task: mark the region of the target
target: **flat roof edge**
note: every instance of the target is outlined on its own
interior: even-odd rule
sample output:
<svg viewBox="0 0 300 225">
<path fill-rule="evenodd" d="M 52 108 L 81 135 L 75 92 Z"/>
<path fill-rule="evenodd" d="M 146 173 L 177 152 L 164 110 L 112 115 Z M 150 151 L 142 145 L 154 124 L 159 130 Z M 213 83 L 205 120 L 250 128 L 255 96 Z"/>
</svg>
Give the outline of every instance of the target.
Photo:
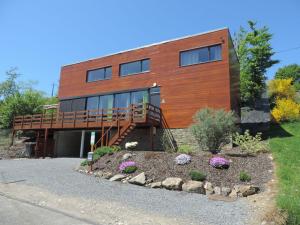
<svg viewBox="0 0 300 225">
<path fill-rule="evenodd" d="M 162 44 L 166 43 L 180 40 L 197 36 L 202 35 L 219 31 L 229 29 L 228 27 L 222 27 L 224 28 L 220 28 L 203 32 L 190 35 L 188 35 L 176 38 L 170 39 L 163 41 L 150 44 L 134 48 L 121 51 L 97 57 L 88 59 L 86 60 L 78 61 L 73 63 L 62 65 L 62 67 L 70 66 L 76 64 L 77 64 L 94 60 L 99 59 L 106 57 L 115 55 L 119 54 L 136 50 L 145 48 Z"/>
</svg>

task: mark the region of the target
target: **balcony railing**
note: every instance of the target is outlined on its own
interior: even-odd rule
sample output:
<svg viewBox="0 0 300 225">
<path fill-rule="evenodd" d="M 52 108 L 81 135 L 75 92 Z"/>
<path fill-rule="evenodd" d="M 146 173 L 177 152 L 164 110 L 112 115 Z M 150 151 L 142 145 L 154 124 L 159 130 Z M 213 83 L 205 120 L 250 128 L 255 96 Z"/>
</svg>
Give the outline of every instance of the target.
<svg viewBox="0 0 300 225">
<path fill-rule="evenodd" d="M 149 124 L 155 124 L 157 125 L 161 123 L 161 109 L 153 105 L 148 103 L 144 104 L 137 104 L 131 105 L 126 108 L 117 108 L 105 109 L 91 110 L 68 112 L 47 113 L 41 114 L 19 116 L 15 116 L 13 124 L 14 130 L 37 129 L 44 129 L 48 128 L 57 129 L 85 128 L 95 128 L 105 126 L 109 126 L 113 125 L 115 121 L 119 121 L 120 124 L 130 121 L 134 123 Z"/>
</svg>

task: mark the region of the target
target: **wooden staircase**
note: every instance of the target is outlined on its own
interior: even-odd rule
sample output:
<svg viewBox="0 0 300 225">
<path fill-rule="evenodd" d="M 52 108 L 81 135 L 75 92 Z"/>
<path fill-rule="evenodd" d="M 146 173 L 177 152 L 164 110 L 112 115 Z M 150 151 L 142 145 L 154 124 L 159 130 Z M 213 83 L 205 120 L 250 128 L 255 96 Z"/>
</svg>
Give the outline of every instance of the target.
<svg viewBox="0 0 300 225">
<path fill-rule="evenodd" d="M 129 122 L 129 123 L 122 127 L 122 130 L 121 128 L 120 133 L 117 132 L 111 139 L 109 142 L 109 146 L 115 145 L 119 145 L 125 138 L 136 126 L 136 124 L 131 122 Z"/>
</svg>

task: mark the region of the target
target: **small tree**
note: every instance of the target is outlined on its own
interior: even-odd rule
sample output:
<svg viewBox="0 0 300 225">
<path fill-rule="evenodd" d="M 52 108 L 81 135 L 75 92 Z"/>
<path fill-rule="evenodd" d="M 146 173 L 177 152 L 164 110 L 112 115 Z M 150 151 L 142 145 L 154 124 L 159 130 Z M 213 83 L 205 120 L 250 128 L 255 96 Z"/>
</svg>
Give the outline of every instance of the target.
<svg viewBox="0 0 300 225">
<path fill-rule="evenodd" d="M 203 150 L 210 151 L 214 152 L 220 150 L 221 146 L 230 142 L 230 138 L 236 127 L 235 126 L 236 118 L 232 111 L 226 112 L 224 109 L 216 110 L 210 108 L 206 108 L 201 110 L 195 114 L 194 119 L 195 123 L 191 127 L 191 131 L 194 136 L 198 142 L 201 149 Z"/>
<path fill-rule="evenodd" d="M 269 31 L 268 27 L 257 28 L 256 23 L 252 21 L 248 21 L 249 31 L 248 31 L 241 27 L 239 31 L 235 36 L 235 45 L 239 60 L 240 64 L 240 76 L 241 98 L 243 104 L 250 105 L 254 104 L 255 99 L 260 98 L 261 94 L 265 89 L 265 82 L 266 78 L 265 76 L 266 70 L 280 61 L 271 59 L 274 53 L 270 42 L 272 38 L 272 35 Z"/>
<path fill-rule="evenodd" d="M 296 64 L 292 64 L 290 65 L 289 65 L 279 68 L 275 75 L 275 78 L 278 79 L 287 79 L 292 78 L 292 81 L 295 82 L 300 82 L 300 65 Z"/>
</svg>

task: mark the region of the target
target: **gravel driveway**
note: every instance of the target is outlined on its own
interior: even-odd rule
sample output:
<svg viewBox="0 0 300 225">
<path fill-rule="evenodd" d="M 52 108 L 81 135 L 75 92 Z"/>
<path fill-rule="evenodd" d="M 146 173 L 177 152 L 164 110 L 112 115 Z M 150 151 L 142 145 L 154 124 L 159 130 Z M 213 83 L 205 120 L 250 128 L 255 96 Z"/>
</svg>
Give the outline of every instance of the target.
<svg viewBox="0 0 300 225">
<path fill-rule="evenodd" d="M 222 225 L 244 225 L 252 215 L 249 214 L 250 208 L 247 201 L 243 199 L 233 202 L 229 202 L 213 201 L 202 195 L 158 189 L 151 189 L 128 184 L 123 184 L 89 176 L 75 172 L 74 169 L 79 163 L 81 159 L 63 158 L 58 158 L 54 159 L 38 159 L 4 160 L 0 160 L 0 196 L 19 201 L 26 201 L 38 207 L 44 207 L 45 210 L 54 210 L 54 213 L 61 213 L 65 216 L 70 216 L 70 225 L 76 214 L 80 224 L 193 224 Z M 85 218 L 84 222 L 80 223 L 80 218 Z M 3 213 L 0 209 L 0 214 Z"/>
</svg>

